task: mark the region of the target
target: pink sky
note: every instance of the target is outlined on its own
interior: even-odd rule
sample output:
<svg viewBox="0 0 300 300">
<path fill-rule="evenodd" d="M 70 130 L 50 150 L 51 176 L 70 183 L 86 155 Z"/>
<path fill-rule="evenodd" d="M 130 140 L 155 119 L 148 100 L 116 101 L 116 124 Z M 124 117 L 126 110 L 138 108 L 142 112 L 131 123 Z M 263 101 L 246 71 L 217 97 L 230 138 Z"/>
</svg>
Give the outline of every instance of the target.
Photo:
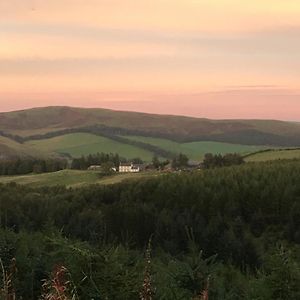
<svg viewBox="0 0 300 300">
<path fill-rule="evenodd" d="M 187 115 L 211 118 L 265 118 L 291 120 L 300 120 L 300 2 L 276 0 L 268 1 L 254 0 L 250 1 L 232 0 L 96 0 L 12 0 L 0 2 L 0 112 L 39 106 L 60 105 L 91 107 L 103 107 L 116 109 Z"/>
</svg>

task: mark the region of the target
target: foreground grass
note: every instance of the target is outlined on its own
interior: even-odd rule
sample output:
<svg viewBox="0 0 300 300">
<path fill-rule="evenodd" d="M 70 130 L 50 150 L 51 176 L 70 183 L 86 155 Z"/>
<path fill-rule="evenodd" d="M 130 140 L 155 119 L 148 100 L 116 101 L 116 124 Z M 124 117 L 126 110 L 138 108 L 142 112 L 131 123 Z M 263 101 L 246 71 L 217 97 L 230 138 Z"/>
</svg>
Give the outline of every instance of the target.
<svg viewBox="0 0 300 300">
<path fill-rule="evenodd" d="M 155 172 L 135 173 L 114 174 L 110 176 L 101 177 L 98 172 L 92 171 L 65 170 L 64 170 L 56 172 L 50 173 L 36 174 L 13 176 L 0 176 L 0 183 L 9 183 L 14 182 L 18 184 L 28 185 L 36 187 L 47 186 L 63 185 L 69 187 L 73 187 L 86 185 L 91 184 L 112 184 L 120 182 L 124 180 L 143 178 L 158 175 Z"/>
<path fill-rule="evenodd" d="M 291 159 L 300 159 L 300 149 L 279 149 L 277 150 L 273 150 L 255 153 L 246 157 L 245 160 L 248 162 L 259 162 L 276 160 Z"/>
</svg>

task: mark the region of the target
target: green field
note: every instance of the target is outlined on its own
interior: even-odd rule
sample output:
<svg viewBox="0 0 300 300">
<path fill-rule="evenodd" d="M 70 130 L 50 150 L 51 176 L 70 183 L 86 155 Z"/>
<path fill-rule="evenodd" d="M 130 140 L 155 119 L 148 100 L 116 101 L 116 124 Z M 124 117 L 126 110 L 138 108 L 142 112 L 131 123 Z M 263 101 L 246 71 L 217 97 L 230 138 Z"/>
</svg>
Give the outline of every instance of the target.
<svg viewBox="0 0 300 300">
<path fill-rule="evenodd" d="M 117 153 L 121 156 L 129 159 L 139 157 L 146 161 L 151 161 L 153 154 L 149 151 L 139 148 L 135 146 L 124 144 L 107 138 L 86 133 L 76 133 L 72 134 L 68 134 L 48 139 L 29 141 L 24 144 L 34 149 L 45 152 L 52 153 L 65 153 L 69 154 L 74 157 L 79 157 L 82 155 L 94 154 L 98 152 L 111 153 Z"/>
<path fill-rule="evenodd" d="M 253 154 L 246 157 L 245 160 L 248 162 L 257 162 L 266 161 L 277 160 L 282 159 L 280 160 L 287 159 L 300 159 L 300 149 L 285 149 L 287 150 L 281 149 L 283 150 L 277 149 L 279 150 L 274 150 L 256 153 Z"/>
<path fill-rule="evenodd" d="M 53 156 L 59 154 L 67 154 L 73 157 L 78 157 L 85 155 L 94 154 L 98 152 L 109 153 L 117 153 L 122 157 L 129 159 L 139 157 L 145 161 L 151 161 L 155 154 L 149 150 L 144 149 L 137 146 L 120 142 L 104 137 L 88 133 L 72 133 L 46 139 L 28 141 L 22 144 L 16 142 L 8 138 L 0 136 L 0 154 L 12 155 L 42 157 Z M 207 141 L 202 141 L 186 143 L 179 143 L 167 139 L 138 136 L 122 136 L 127 139 L 155 146 L 174 154 L 183 153 L 187 155 L 191 160 L 202 160 L 205 153 L 221 154 L 232 153 L 239 153 L 243 155 L 254 153 L 267 148 L 266 146 L 253 146 Z M 294 158 L 297 152 L 286 152 L 288 153 L 274 151 L 274 153 L 270 152 L 256 154 L 247 158 L 248 161 L 259 161 L 283 158 Z"/>
<path fill-rule="evenodd" d="M 247 154 L 252 152 L 256 152 L 260 150 L 267 148 L 263 146 L 251 146 L 235 144 L 217 142 L 203 141 L 187 143 L 178 143 L 170 140 L 158 138 L 145 137 L 137 136 L 126 136 L 126 138 L 133 140 L 138 141 L 156 146 L 168 151 L 175 153 L 183 153 L 187 155 L 190 159 L 195 160 L 201 160 L 206 153 L 220 154 L 233 153 Z"/>
<path fill-rule="evenodd" d="M 35 174 L 26 175 L 10 176 L 0 176 L 0 183 L 4 184 L 14 182 L 18 184 L 30 185 L 34 187 L 49 186 L 63 185 L 69 187 L 73 187 L 91 184 L 112 184 L 120 182 L 124 180 L 132 179 L 143 178 L 150 176 L 155 176 L 155 173 L 148 172 L 146 173 L 137 173 L 115 174 L 111 176 L 101 177 L 98 172 L 92 171 L 65 170 L 64 170 L 56 172 L 51 173 Z"/>
<path fill-rule="evenodd" d="M 121 156 L 129 159 L 132 158 L 139 157 L 145 161 L 151 161 L 154 154 L 151 152 L 133 145 L 129 145 L 112 140 L 108 138 L 86 133 L 74 133 L 47 139 L 30 141 L 25 143 L 26 146 L 45 153 L 59 153 L 68 154 L 74 157 L 78 157 L 82 155 L 94 154 L 98 152 L 111 153 L 117 153 Z M 167 139 L 136 136 L 123 136 L 126 138 L 132 140 L 137 141 L 156 146 L 162 149 L 175 153 L 183 153 L 193 160 L 201 160 L 205 153 L 223 154 L 237 152 L 235 153 L 247 154 L 252 152 L 256 152 L 266 148 L 263 146 L 250 146 L 226 143 L 201 141 L 188 143 L 177 143 Z"/>
</svg>

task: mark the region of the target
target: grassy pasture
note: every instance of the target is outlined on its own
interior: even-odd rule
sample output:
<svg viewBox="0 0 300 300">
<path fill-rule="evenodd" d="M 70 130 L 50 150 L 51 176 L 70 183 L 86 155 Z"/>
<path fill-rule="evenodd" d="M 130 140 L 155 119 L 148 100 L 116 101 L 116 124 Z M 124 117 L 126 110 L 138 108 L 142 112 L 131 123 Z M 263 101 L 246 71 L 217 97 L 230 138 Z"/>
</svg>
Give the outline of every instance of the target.
<svg viewBox="0 0 300 300">
<path fill-rule="evenodd" d="M 18 184 L 30 185 L 35 187 L 63 185 L 69 187 L 73 187 L 91 184 L 112 184 L 120 182 L 124 180 L 143 178 L 150 176 L 154 176 L 156 173 L 128 173 L 120 174 L 118 173 L 111 176 L 101 177 L 98 172 L 92 171 L 65 170 L 64 170 L 56 172 L 51 173 L 35 174 L 12 176 L 0 176 L 0 183 L 4 184 L 14 182 Z"/>
<path fill-rule="evenodd" d="M 75 133 L 42 140 L 31 141 L 24 143 L 29 147 L 47 153 L 67 153 L 74 157 L 91 154 L 99 152 L 111 153 L 119 153 L 120 156 L 130 159 L 130 158 L 139 157 L 146 161 L 152 161 L 153 153 L 135 146 L 122 143 L 112 140 L 108 138 L 86 133 Z M 201 160 L 205 153 L 223 154 L 236 152 L 237 153 L 246 154 L 267 148 L 263 146 L 252 146 L 215 142 L 202 141 L 187 143 L 178 143 L 167 139 L 136 136 L 124 136 L 128 139 L 138 141 L 159 147 L 173 153 L 183 153 L 193 160 Z"/>
<path fill-rule="evenodd" d="M 52 156 L 58 154 L 68 154 L 74 157 L 79 157 L 82 155 L 87 155 L 99 152 L 110 153 L 117 153 L 121 156 L 129 159 L 139 157 L 145 161 L 151 161 L 154 154 L 150 150 L 146 150 L 134 145 L 130 145 L 107 138 L 87 133 L 72 133 L 46 139 L 30 141 L 20 144 L 10 139 L 4 137 L 0 137 L 0 152 L 10 154 L 26 155 L 40 157 Z M 167 139 L 137 136 L 124 136 L 125 138 L 155 146 L 173 153 L 183 153 L 193 160 L 201 160 L 205 153 L 223 154 L 236 152 L 244 155 L 266 149 L 264 146 L 251 146 L 235 144 L 216 142 L 202 141 L 186 143 L 179 143 Z"/>
<path fill-rule="evenodd" d="M 73 134 L 69 134 L 47 139 L 30 141 L 26 142 L 25 144 L 33 148 L 44 152 L 53 153 L 67 153 L 74 157 L 79 157 L 82 155 L 94 154 L 98 152 L 111 153 L 118 153 L 122 157 L 128 158 L 128 159 L 132 158 L 139 157 L 146 161 L 151 161 L 153 154 L 149 151 L 139 148 L 135 146 L 124 144 L 107 138 L 86 133 L 75 133 Z"/>
<path fill-rule="evenodd" d="M 224 143 L 218 142 L 202 141 L 187 143 L 178 143 L 170 140 L 159 138 L 146 137 L 138 136 L 126 136 L 126 138 L 133 140 L 139 141 L 153 145 L 174 153 L 183 153 L 187 155 L 190 159 L 195 160 L 201 160 L 206 153 L 222 154 L 231 153 L 237 153 L 246 154 L 257 151 L 267 148 L 263 146 L 251 146 L 235 144 Z"/>
<path fill-rule="evenodd" d="M 276 150 L 265 151 L 251 154 L 244 159 L 248 162 L 258 162 L 265 161 L 289 159 L 300 159 L 300 149 L 274 149 Z"/>
</svg>

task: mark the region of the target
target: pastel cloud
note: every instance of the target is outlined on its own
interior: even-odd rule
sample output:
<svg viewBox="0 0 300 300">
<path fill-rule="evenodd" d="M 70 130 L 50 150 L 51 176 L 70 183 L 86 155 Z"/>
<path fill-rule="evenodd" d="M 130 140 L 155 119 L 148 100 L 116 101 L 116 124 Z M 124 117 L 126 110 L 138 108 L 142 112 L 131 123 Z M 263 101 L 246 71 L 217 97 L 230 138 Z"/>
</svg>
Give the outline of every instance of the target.
<svg viewBox="0 0 300 300">
<path fill-rule="evenodd" d="M 246 29 L 260 28 L 268 26 L 273 23 L 281 25 L 299 23 L 299 19 L 300 5 L 298 1 L 289 0 L 285 1 L 279 0 L 268 0 L 264 1 L 258 0 L 246 1 L 242 0 L 154 0 L 150 1 L 146 0 L 53 0 L 49 1 L 39 0 L 9 0 L 11 1 L 0 1 L 0 14 L 3 18 L 10 19 L 54 23 L 93 24 L 99 26 L 119 27 L 152 28 L 186 30 L 197 30 L 201 29 L 206 31 L 223 30 L 242 31 Z"/>
</svg>

